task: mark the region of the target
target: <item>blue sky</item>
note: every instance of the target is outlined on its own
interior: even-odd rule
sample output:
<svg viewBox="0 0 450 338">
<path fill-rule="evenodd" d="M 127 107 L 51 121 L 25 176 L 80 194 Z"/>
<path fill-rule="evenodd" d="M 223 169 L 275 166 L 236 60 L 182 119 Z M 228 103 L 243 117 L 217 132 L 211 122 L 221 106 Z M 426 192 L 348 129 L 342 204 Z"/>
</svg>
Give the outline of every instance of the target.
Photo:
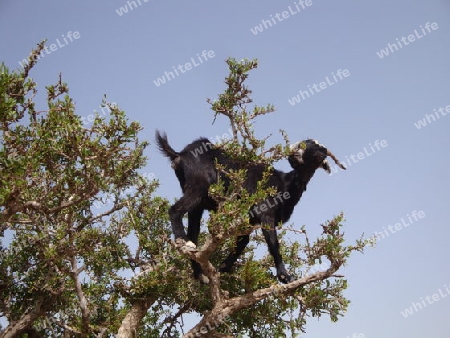
<svg viewBox="0 0 450 338">
<path fill-rule="evenodd" d="M 315 138 L 332 150 L 344 162 L 351 161 L 348 170 L 328 176 L 324 171 L 316 173 L 291 220 L 298 227 L 304 224 L 312 234 L 319 234 L 320 223 L 343 210 L 346 215 L 346 234 L 350 240 L 395 226 L 403 220 L 410 225 L 390 234 L 364 255 L 356 254 L 344 269 L 350 285 L 345 295 L 352 301 L 346 317 L 333 324 L 327 318 L 309 321 L 307 337 L 350 337 L 355 333 L 369 337 L 447 338 L 450 326 L 447 318 L 450 308 L 450 273 L 448 265 L 450 231 L 447 212 L 450 184 L 447 176 L 449 164 L 450 86 L 448 81 L 450 42 L 450 3 L 444 0 L 352 1 L 313 0 L 303 9 L 299 1 L 231 1 L 161 2 L 140 0 L 132 10 L 124 0 L 86 2 L 5 0 L 0 2 L 0 59 L 13 68 L 20 67 L 19 63 L 41 39 L 47 38 L 54 50 L 42 58 L 32 75 L 38 82 L 43 106 L 44 86 L 55 82 L 60 71 L 76 102 L 78 114 L 87 118 L 100 105 L 103 95 L 126 111 L 130 119 L 139 121 L 144 128 L 142 137 L 153 142 L 155 128 L 166 131 L 174 148 L 179 149 L 199 136 L 215 137 L 228 132 L 227 120 L 220 118 L 212 125 L 213 115 L 205 99 L 214 98 L 224 89 L 223 80 L 227 73 L 225 58 L 259 58 L 259 68 L 251 72 L 248 84 L 253 91 L 254 102 L 260 105 L 275 104 L 276 114 L 261 117 L 255 126 L 259 136 L 273 134 L 270 143 L 282 142 L 278 129 L 286 130 L 292 141 Z M 146 152 L 150 158 L 146 171 L 161 181 L 160 194 L 172 199 L 181 195 L 178 183 L 169 165 L 152 144 Z M 190 69 L 157 86 L 154 81 L 188 61 L 192 64 Z M 405 318 L 400 312 L 422 301 L 427 305 Z M 289 100 L 310 88 L 317 88 L 298 103 L 291 105 Z M 191 59 L 198 63 L 203 51 L 212 55 L 196 66 Z M 290 170 L 287 161 L 280 161 L 276 168 Z M 349 76 L 334 79 L 339 70 Z M 260 24 L 259 34 L 253 33 Z"/>
</svg>

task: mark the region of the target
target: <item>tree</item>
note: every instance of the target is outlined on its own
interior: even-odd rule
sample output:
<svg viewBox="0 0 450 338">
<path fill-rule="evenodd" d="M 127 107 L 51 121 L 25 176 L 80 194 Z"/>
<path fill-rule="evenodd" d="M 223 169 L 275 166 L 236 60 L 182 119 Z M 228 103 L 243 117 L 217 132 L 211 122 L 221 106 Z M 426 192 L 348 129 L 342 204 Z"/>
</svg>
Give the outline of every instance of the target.
<svg viewBox="0 0 450 338">
<path fill-rule="evenodd" d="M 192 251 L 172 240 L 168 213 L 169 201 L 156 195 L 157 181 L 147 179 L 141 172 L 147 162 L 144 152 L 149 143 L 138 140 L 141 125 L 127 120 L 124 112 L 104 99 L 103 103 L 111 112 L 109 117 L 97 116 L 89 128 L 84 127 L 60 75 L 55 85 L 46 87 L 48 108 L 40 111 L 35 108 L 36 83 L 28 76 L 44 46 L 44 41 L 31 54 L 23 70 L 11 72 L 3 63 L 0 67 L 0 130 L 2 142 L 0 151 L 0 313 L 7 325 L 0 332 L 0 337 L 45 337 L 49 336 L 82 337 L 186 337 L 258 337 L 296 335 L 305 329 L 307 317 L 328 314 L 333 321 L 344 313 L 349 302 L 343 295 L 348 282 L 336 273 L 353 251 L 362 251 L 369 241 L 360 239 L 353 245 L 344 245 L 342 213 L 323 225 L 323 235 L 311 242 L 304 228 L 297 230 L 286 228 L 281 232 L 297 233 L 303 240 L 288 242 L 280 238 L 284 258 L 296 280 L 286 285 L 279 285 L 270 271 L 271 256 L 256 259 L 255 248 L 264 241 L 260 233 L 248 225 L 248 209 L 272 191 L 262 185 L 256 193 L 251 195 L 239 188 L 246 172 L 229 173 L 235 189 L 225 192 L 219 181 L 209 192 L 220 202 L 218 211 L 210 215 L 197 250 Z M 271 164 L 288 154 L 288 139 L 284 132 L 286 146 L 278 145 L 265 150 L 265 140 L 255 138 L 252 121 L 258 116 L 275 111 L 272 106 L 254 108 L 249 113 L 250 93 L 244 84 L 250 70 L 257 67 L 256 61 L 227 59 L 230 73 L 226 80 L 227 88 L 216 101 L 209 100 L 216 117 L 223 115 L 229 119 L 234 136 L 220 145 L 232 156 L 248 161 L 262 161 Z M 215 268 L 231 249 L 237 233 L 254 232 L 252 241 L 233 273 L 220 275 Z M 203 285 L 192 279 L 188 258 L 197 260 L 211 281 L 210 285 Z M 202 318 L 191 330 L 183 329 L 183 317 L 189 313 L 196 313 Z M 317 272 L 313 267 L 320 262 L 325 267 Z"/>
</svg>

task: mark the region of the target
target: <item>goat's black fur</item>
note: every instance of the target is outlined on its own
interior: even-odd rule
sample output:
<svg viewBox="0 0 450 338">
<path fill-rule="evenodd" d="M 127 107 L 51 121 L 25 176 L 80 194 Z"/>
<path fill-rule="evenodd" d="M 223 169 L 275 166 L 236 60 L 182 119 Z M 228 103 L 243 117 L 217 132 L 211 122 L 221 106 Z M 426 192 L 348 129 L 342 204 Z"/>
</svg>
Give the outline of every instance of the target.
<svg viewBox="0 0 450 338">
<path fill-rule="evenodd" d="M 173 168 L 180 183 L 183 195 L 169 210 L 170 219 L 175 239 L 179 238 L 197 244 L 200 228 L 201 218 L 204 210 L 217 210 L 217 203 L 208 194 L 209 186 L 218 181 L 218 173 L 215 167 L 215 161 L 229 169 L 237 169 L 244 168 L 243 164 L 229 158 L 222 150 L 217 148 L 206 138 L 200 138 L 188 145 L 178 153 L 169 145 L 166 134 L 161 135 L 157 130 L 156 135 L 156 141 L 161 152 L 171 160 Z M 276 233 L 277 226 L 288 221 L 314 173 L 319 166 L 330 173 L 330 168 L 326 159 L 328 155 L 332 156 L 325 147 L 313 140 L 305 140 L 306 149 L 302 149 L 298 143 L 288 159 L 293 171 L 286 173 L 273 169 L 268 180 L 268 186 L 274 187 L 282 198 L 276 204 L 272 196 L 258 206 L 266 203 L 264 210 L 253 207 L 250 212 L 250 221 L 253 225 L 260 224 L 270 252 L 274 259 L 278 279 L 285 284 L 292 280 L 283 263 L 279 250 L 279 245 Z M 246 165 L 247 177 L 243 187 L 252 194 L 256 191 L 257 182 L 261 180 L 266 167 L 261 164 Z M 225 259 L 220 268 L 222 272 L 230 271 L 232 266 L 243 251 L 249 241 L 249 235 L 238 236 L 236 249 Z M 193 262 L 194 277 L 201 278 L 201 268 L 197 262 Z M 188 230 L 186 235 L 181 218 L 188 212 Z M 228 180 L 222 174 L 226 188 Z"/>
</svg>

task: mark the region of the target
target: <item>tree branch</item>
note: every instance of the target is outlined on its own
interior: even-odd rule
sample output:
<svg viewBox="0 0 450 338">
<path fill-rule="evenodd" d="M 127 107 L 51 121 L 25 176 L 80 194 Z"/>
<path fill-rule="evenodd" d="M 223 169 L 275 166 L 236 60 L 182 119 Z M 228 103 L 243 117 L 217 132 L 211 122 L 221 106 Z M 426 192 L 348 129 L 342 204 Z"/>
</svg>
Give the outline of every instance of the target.
<svg viewBox="0 0 450 338">
<path fill-rule="evenodd" d="M 334 274 L 340 267 L 342 263 L 333 262 L 328 270 L 309 275 L 285 285 L 275 285 L 236 297 L 224 301 L 216 304 L 212 311 L 209 312 L 199 323 L 186 333 L 183 337 L 198 337 L 199 334 L 205 334 L 210 331 L 214 330 L 222 324 L 227 317 L 244 308 L 249 308 L 258 302 L 272 295 L 285 295 L 286 297 L 305 285 L 318 281 L 324 280 L 334 275 Z"/>
<path fill-rule="evenodd" d="M 13 338 L 18 337 L 28 329 L 33 323 L 36 320 L 44 314 L 48 305 L 51 301 L 47 299 L 44 299 L 44 296 L 40 296 L 37 300 L 33 309 L 24 315 L 18 320 L 11 323 L 6 327 L 4 331 L 0 332 L 0 338 Z"/>
</svg>

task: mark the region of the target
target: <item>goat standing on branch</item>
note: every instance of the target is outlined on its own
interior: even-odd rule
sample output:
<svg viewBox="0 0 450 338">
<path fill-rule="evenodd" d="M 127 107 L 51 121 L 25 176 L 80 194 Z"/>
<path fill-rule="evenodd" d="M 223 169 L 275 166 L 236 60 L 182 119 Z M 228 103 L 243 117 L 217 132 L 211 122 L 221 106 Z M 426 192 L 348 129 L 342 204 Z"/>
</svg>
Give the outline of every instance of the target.
<svg viewBox="0 0 450 338">
<path fill-rule="evenodd" d="M 161 135 L 157 130 L 156 140 L 161 152 L 171 160 L 172 166 L 180 183 L 183 195 L 169 210 L 170 219 L 175 239 L 181 239 L 186 241 L 186 245 L 195 247 L 199 236 L 201 219 L 204 210 L 217 210 L 217 202 L 208 193 L 208 188 L 222 178 L 227 189 L 227 179 L 223 174 L 219 174 L 215 166 L 216 161 L 227 170 L 247 169 L 247 176 L 243 187 L 250 193 L 254 193 L 257 188 L 257 183 L 263 179 L 263 175 L 267 168 L 265 164 L 252 164 L 245 166 L 239 161 L 231 159 L 222 149 L 216 148 L 207 138 L 201 138 L 187 145 L 181 152 L 177 152 L 169 145 L 166 134 Z M 276 231 L 277 226 L 288 221 L 296 204 L 300 199 L 316 169 L 321 168 L 330 173 L 330 167 L 326 159 L 329 155 L 342 169 L 346 169 L 330 151 L 316 141 L 310 139 L 291 145 L 291 154 L 288 159 L 293 171 L 286 173 L 273 169 L 267 181 L 267 185 L 276 189 L 278 201 L 272 197 L 253 207 L 250 212 L 250 224 L 255 225 L 261 225 L 264 236 L 275 263 L 278 279 L 284 283 L 289 283 L 292 279 L 284 266 L 280 252 Z M 223 262 L 220 268 L 220 272 L 229 272 L 234 264 L 249 242 L 249 235 L 238 236 L 236 247 Z M 205 280 L 199 265 L 193 261 L 194 278 Z M 186 235 L 181 218 L 188 213 L 188 230 Z M 199 152 L 197 151 L 207 146 L 210 150 Z"/>
</svg>

